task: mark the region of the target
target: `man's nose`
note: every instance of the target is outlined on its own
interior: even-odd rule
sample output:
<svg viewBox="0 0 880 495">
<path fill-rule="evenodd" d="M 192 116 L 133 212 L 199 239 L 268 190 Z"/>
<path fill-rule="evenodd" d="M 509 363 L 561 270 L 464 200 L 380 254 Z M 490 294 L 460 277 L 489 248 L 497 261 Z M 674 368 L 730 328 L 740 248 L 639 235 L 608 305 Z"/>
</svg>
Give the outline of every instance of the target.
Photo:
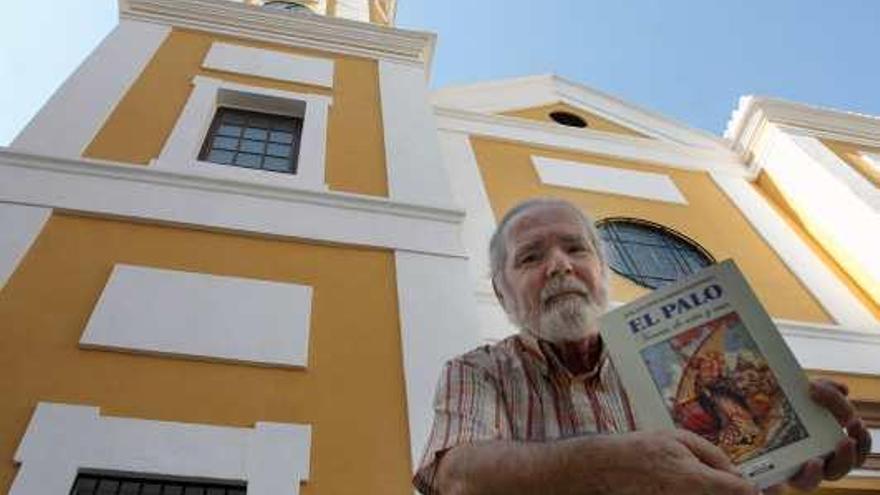
<svg viewBox="0 0 880 495">
<path fill-rule="evenodd" d="M 561 250 L 557 249 L 553 249 L 548 257 L 547 276 L 552 279 L 554 276 L 571 274 L 573 271 L 573 266 L 567 254 Z"/>
</svg>

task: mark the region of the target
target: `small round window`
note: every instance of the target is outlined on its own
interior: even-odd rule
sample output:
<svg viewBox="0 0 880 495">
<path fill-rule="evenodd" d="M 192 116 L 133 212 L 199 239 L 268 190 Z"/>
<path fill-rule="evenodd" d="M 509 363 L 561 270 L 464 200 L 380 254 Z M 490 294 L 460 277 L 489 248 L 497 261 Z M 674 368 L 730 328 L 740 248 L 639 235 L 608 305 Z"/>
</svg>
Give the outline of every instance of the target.
<svg viewBox="0 0 880 495">
<path fill-rule="evenodd" d="M 550 118 L 556 122 L 562 125 L 571 127 L 582 128 L 588 127 L 587 122 L 579 116 L 569 112 L 561 111 L 556 111 L 549 114 Z"/>
<path fill-rule="evenodd" d="M 640 285 L 654 289 L 675 281 L 714 263 L 714 259 L 708 252 L 693 241 L 669 228 L 648 221 L 626 218 L 614 218 L 601 221 L 596 225 L 605 244 L 609 263 L 613 271 Z"/>
<path fill-rule="evenodd" d="M 266 8 L 291 12 L 312 12 L 307 6 L 295 1 L 275 0 L 264 2 L 263 6 Z"/>
</svg>

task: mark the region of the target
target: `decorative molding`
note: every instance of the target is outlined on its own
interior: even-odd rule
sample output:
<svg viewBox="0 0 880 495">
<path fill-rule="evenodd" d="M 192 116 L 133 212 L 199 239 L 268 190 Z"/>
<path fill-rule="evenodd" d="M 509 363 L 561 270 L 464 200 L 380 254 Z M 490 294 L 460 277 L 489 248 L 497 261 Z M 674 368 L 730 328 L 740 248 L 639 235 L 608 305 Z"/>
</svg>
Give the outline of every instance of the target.
<svg viewBox="0 0 880 495">
<path fill-rule="evenodd" d="M 37 406 L 13 459 L 20 465 L 9 495 L 23 495 L 69 493 L 79 469 L 99 470 L 180 477 L 246 481 L 248 495 L 297 495 L 300 483 L 309 479 L 311 432 L 310 425 L 259 422 L 252 428 L 243 428 L 101 416 L 97 407 L 40 402 Z"/>
<path fill-rule="evenodd" d="M 12 142 L 10 147 L 16 150 L 69 158 L 79 158 L 120 101 L 169 34 L 170 28 L 149 23 L 123 19 L 59 88 L 28 124 Z"/>
<path fill-rule="evenodd" d="M 782 335 L 802 367 L 807 369 L 874 376 L 880 376 L 880 362 L 876 358 L 880 350 L 880 333 L 866 333 L 859 329 L 853 330 L 843 326 L 818 324 L 774 319 Z"/>
<path fill-rule="evenodd" d="M 325 190 L 326 146 L 328 114 L 332 99 L 325 95 L 296 93 L 245 85 L 197 75 L 193 80 L 194 87 L 179 117 L 158 158 L 151 163 L 153 167 L 190 173 L 196 175 L 285 187 Z M 299 117 L 303 119 L 296 175 L 215 164 L 198 160 L 198 155 L 209 129 L 216 110 L 220 106 Z"/>
<path fill-rule="evenodd" d="M 396 251 L 395 256 L 402 345 L 406 385 L 411 454 L 413 465 L 418 462 L 429 434 L 433 415 L 433 396 L 437 381 L 445 361 L 477 346 L 481 342 L 467 260 Z"/>
<path fill-rule="evenodd" d="M 0 202 L 0 243 L 0 290 L 2 290 L 6 283 L 14 272 L 42 230 L 51 215 L 52 210 L 48 208 L 36 207 Z"/>
<path fill-rule="evenodd" d="M 203 228 L 209 230 L 292 239 L 302 239 L 414 251 L 464 258 L 459 231 L 464 215 L 460 210 L 349 193 L 289 189 L 271 185 L 246 183 L 148 167 L 109 162 L 53 158 L 13 152 L 0 148 L 0 201 L 12 202 L 100 216 L 118 217 L 161 224 Z"/>
<path fill-rule="evenodd" d="M 429 97 L 425 72 L 423 68 L 382 60 L 378 67 L 389 195 L 392 199 L 413 202 L 423 201 L 433 204 L 452 204 L 448 175 L 443 163 L 434 116 L 428 103 Z"/>
<path fill-rule="evenodd" d="M 712 179 L 742 213 L 749 222 L 803 285 L 836 322 L 845 327 L 873 333 L 880 332 L 880 325 L 874 317 L 850 291 L 848 287 L 838 279 L 799 237 L 797 233 L 787 224 L 755 189 L 754 185 L 742 178 L 711 174 Z"/>
<path fill-rule="evenodd" d="M 737 108 L 733 111 L 724 133 L 725 138 L 733 142 L 737 149 L 745 151 L 751 150 L 766 127 L 772 123 L 781 126 L 794 127 L 815 137 L 831 139 L 870 146 L 880 146 L 880 117 L 817 107 L 774 98 L 749 95 L 741 97 Z"/>
<path fill-rule="evenodd" d="M 393 60 L 430 67 L 436 40 L 436 34 L 381 26 L 369 23 L 307 13 L 285 12 L 263 9 L 257 6 L 223 0 L 120 0 L 120 18 L 130 19 L 279 44 L 287 46 L 380 59 Z"/>
<path fill-rule="evenodd" d="M 249 363 L 258 365 L 307 367 L 312 293 L 312 287 L 294 284 L 116 264 L 79 341 L 83 347 Z"/>
<path fill-rule="evenodd" d="M 630 170 L 538 156 L 532 156 L 532 162 L 542 183 L 554 186 L 621 195 L 644 199 L 688 205 L 687 201 L 672 179 L 668 175 Z"/>
<path fill-rule="evenodd" d="M 546 146 L 579 152 L 603 155 L 690 171 L 704 171 L 741 176 L 748 175 L 747 167 L 737 154 L 721 148 L 713 149 L 679 145 L 655 139 L 636 137 L 588 129 L 574 129 L 551 123 L 504 116 L 483 114 L 459 109 L 435 108 L 439 130 L 459 132 L 516 142 L 531 146 Z"/>
<path fill-rule="evenodd" d="M 297 55 L 271 50 L 218 42 L 213 42 L 211 47 L 202 64 L 204 68 L 285 81 L 307 84 L 329 88 L 333 87 L 334 67 L 334 60 Z"/>
<path fill-rule="evenodd" d="M 610 95 L 552 74 L 486 82 L 442 89 L 434 93 L 433 100 L 438 107 L 471 111 L 479 113 L 498 113 L 562 102 L 602 117 L 645 135 L 681 145 L 721 150 L 726 150 L 730 147 L 725 141 L 707 132 L 692 128 L 661 115 L 636 106 Z"/>
<path fill-rule="evenodd" d="M 867 161 L 873 171 L 880 174 L 880 153 L 874 152 L 866 152 L 864 151 L 860 153 L 863 158 Z"/>
</svg>

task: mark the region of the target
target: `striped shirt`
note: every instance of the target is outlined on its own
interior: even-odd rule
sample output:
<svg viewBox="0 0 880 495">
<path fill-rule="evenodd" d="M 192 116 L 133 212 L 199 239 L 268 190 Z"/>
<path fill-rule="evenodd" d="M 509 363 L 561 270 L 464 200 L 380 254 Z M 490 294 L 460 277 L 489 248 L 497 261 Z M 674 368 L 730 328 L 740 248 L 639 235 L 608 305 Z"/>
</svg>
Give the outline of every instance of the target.
<svg viewBox="0 0 880 495">
<path fill-rule="evenodd" d="M 484 346 L 445 363 L 435 394 L 433 426 L 421 461 L 413 480 L 415 487 L 426 495 L 439 494 L 435 478 L 439 459 L 447 450 L 458 445 L 492 440 L 543 441 L 597 433 L 627 432 L 635 429 L 635 421 L 626 396 L 615 370 L 603 348 L 592 363 L 586 363 L 586 372 L 574 375 L 564 366 L 550 343 L 536 339 L 527 333 L 519 333 L 490 346 Z"/>
</svg>

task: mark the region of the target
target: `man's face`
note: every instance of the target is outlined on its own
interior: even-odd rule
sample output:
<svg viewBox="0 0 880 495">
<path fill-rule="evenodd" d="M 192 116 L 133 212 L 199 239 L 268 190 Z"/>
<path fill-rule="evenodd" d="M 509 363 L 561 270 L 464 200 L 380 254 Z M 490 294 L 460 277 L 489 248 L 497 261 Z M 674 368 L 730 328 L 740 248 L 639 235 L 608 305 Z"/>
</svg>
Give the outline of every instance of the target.
<svg viewBox="0 0 880 495">
<path fill-rule="evenodd" d="M 555 342 L 582 339 L 598 331 L 598 319 L 607 304 L 607 291 L 603 269 L 599 257 L 590 241 L 577 213 L 564 206 L 548 205 L 531 208 L 515 217 L 507 230 L 507 258 L 501 274 L 503 278 L 498 285 L 504 307 L 520 327 L 538 337 Z"/>
</svg>

